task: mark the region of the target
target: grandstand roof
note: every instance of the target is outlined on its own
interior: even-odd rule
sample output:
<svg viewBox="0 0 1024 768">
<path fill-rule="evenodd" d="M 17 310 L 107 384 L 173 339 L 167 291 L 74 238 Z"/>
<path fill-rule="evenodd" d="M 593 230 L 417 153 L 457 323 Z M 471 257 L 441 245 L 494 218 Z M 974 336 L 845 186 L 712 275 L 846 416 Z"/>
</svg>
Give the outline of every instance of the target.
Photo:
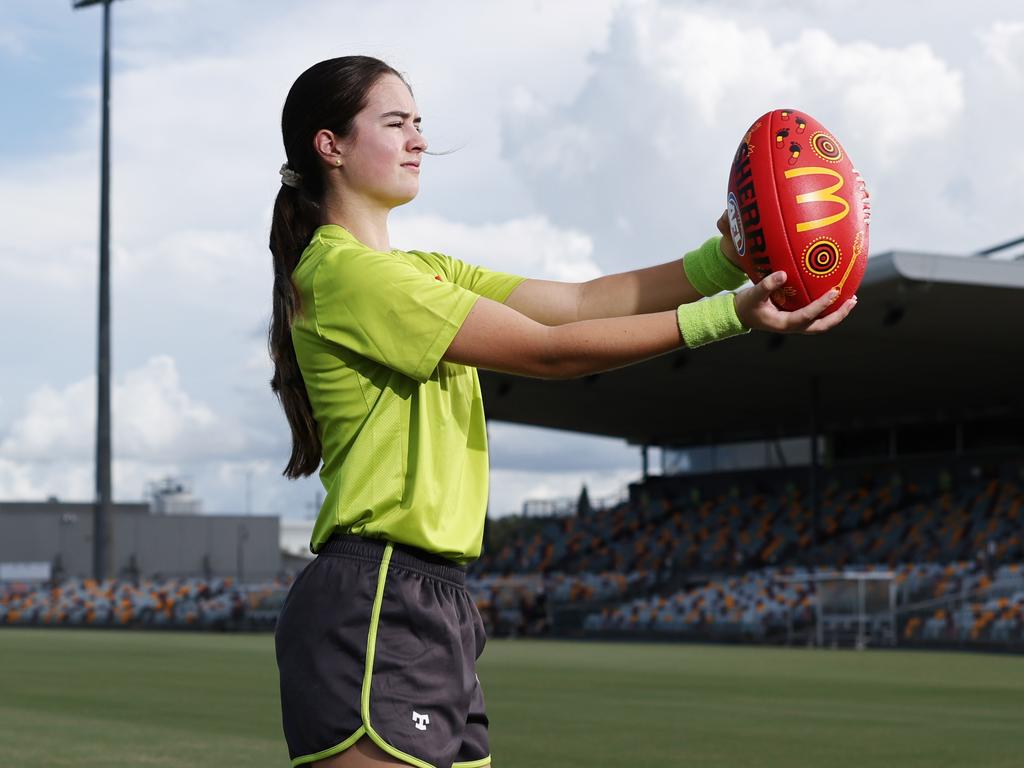
<svg viewBox="0 0 1024 768">
<path fill-rule="evenodd" d="M 806 435 L 810 432 L 812 380 L 817 377 L 820 407 L 818 414 L 820 431 L 869 429 L 900 424 L 1020 418 L 1024 413 L 1024 389 L 1022 301 L 1024 297 L 1024 261 L 898 251 L 872 256 L 858 292 L 859 305 L 838 329 L 818 336 L 755 333 L 697 350 L 679 350 L 628 368 L 569 381 L 546 381 L 484 371 L 479 372 L 489 419 L 624 438 L 636 444 L 701 445 Z"/>
</svg>

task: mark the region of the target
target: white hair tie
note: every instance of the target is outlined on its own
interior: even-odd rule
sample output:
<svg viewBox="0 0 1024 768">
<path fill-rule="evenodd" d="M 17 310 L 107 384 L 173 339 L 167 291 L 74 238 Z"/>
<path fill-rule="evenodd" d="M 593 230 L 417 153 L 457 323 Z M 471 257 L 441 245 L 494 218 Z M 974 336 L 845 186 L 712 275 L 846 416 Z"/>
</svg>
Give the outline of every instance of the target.
<svg viewBox="0 0 1024 768">
<path fill-rule="evenodd" d="M 279 172 L 282 178 L 282 184 L 297 189 L 301 187 L 302 179 L 302 175 L 296 171 L 292 170 L 285 162 L 281 167 Z"/>
</svg>

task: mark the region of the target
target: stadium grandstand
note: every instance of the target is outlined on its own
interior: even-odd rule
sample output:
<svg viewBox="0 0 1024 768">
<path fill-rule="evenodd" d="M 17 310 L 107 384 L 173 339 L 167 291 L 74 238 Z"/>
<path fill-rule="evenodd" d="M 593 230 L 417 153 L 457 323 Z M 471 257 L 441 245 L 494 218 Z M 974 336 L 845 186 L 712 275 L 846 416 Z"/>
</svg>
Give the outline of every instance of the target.
<svg viewBox="0 0 1024 768">
<path fill-rule="evenodd" d="M 531 609 L 542 592 L 548 605 L 547 631 L 572 635 L 865 645 L 923 644 L 1024 649 L 1024 381 L 1015 334 L 1024 286 L 1024 261 L 999 246 L 969 257 L 905 252 L 884 253 L 870 259 L 856 311 L 835 331 L 823 337 L 748 336 L 693 353 L 684 350 L 635 366 L 571 382 L 542 382 L 488 373 L 481 375 L 490 418 L 624 438 L 644 452 L 644 476 L 631 486 L 629 500 L 610 508 L 492 524 L 486 554 L 475 566 L 483 610 L 497 631 L 526 631 L 538 625 Z M 650 474 L 646 454 L 652 445 L 662 449 L 663 474 Z"/>
<path fill-rule="evenodd" d="M 1024 650 L 1024 373 L 1019 366 L 1018 307 L 1024 295 L 1024 261 L 988 251 L 971 257 L 903 252 L 881 254 L 870 259 L 855 313 L 832 333 L 817 338 L 752 334 L 696 352 L 683 350 L 628 368 L 572 381 L 550 382 L 480 372 L 488 418 L 626 439 L 642 453 L 643 471 L 625 497 L 608 504 L 563 505 L 560 511 L 489 519 L 483 556 L 471 566 L 469 583 L 490 634 L 868 646 L 909 645 Z M 218 573 L 126 576 L 100 584 L 84 579 L 0 581 L 0 623 L 238 629 L 272 626 L 277 606 L 302 560 L 281 558 L 281 572 L 246 584 Z M 650 448 L 660 449 L 662 472 L 653 473 L 647 461 Z"/>
</svg>

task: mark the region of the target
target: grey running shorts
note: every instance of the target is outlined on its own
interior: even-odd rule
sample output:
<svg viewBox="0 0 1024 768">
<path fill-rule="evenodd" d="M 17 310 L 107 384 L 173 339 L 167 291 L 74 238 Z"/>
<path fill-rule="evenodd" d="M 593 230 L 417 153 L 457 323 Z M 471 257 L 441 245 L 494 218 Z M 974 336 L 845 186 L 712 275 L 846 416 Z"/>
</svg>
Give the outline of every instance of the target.
<svg viewBox="0 0 1024 768">
<path fill-rule="evenodd" d="M 292 767 L 337 755 L 365 735 L 388 754 L 419 768 L 480 768 L 491 765 L 483 693 L 474 668 L 486 641 L 482 620 L 465 586 L 465 570 L 447 559 L 407 546 L 349 535 L 335 535 L 323 546 L 315 559 L 297 576 L 283 604 L 274 633 L 279 671 L 283 727 Z"/>
</svg>

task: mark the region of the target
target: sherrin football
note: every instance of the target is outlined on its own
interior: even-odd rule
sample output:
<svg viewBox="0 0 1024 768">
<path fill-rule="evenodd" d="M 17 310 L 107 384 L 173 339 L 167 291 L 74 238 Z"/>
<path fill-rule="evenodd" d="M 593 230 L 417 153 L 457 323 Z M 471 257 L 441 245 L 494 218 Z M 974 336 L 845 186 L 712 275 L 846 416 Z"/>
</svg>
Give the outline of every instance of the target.
<svg viewBox="0 0 1024 768">
<path fill-rule="evenodd" d="M 837 286 L 841 294 L 822 316 L 838 309 L 857 290 L 865 270 L 868 253 L 870 210 L 869 196 L 861 178 L 840 142 L 816 120 L 800 110 L 778 109 L 759 117 L 745 134 L 734 156 L 728 183 L 727 208 L 731 234 L 745 272 L 755 284 L 773 271 L 785 271 L 788 281 L 771 295 L 777 307 L 790 312 L 805 306 Z"/>
</svg>

